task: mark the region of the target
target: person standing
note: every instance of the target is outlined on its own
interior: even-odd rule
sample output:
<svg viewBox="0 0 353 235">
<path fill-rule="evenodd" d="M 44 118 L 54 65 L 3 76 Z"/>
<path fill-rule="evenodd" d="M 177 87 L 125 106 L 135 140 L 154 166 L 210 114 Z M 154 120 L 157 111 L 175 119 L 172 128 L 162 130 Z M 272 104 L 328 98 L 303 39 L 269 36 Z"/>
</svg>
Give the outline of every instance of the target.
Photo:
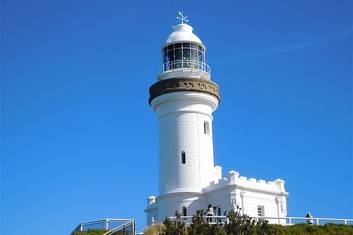
<svg viewBox="0 0 353 235">
<path fill-rule="evenodd" d="M 313 224 L 313 216 L 309 213 L 311 212 L 308 212 L 305 217 L 308 218 L 307 221 L 308 224 Z"/>
<path fill-rule="evenodd" d="M 214 210 L 211 204 L 208 205 L 207 214 L 205 215 L 210 216 L 214 216 Z M 212 218 L 207 218 L 208 223 L 209 222 L 212 222 Z"/>
</svg>

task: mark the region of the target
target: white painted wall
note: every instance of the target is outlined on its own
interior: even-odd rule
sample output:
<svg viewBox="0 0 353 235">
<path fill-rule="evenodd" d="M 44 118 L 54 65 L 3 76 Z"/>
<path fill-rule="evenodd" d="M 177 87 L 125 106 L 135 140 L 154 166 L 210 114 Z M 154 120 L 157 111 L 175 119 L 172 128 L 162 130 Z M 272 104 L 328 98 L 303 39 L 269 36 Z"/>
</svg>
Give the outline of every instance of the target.
<svg viewBox="0 0 353 235">
<path fill-rule="evenodd" d="M 284 181 L 278 179 L 274 181 L 270 181 L 258 180 L 254 178 L 249 178 L 241 176 L 236 171 L 230 171 L 227 178 L 217 179 L 208 186 L 202 189 L 201 193 L 190 192 L 178 193 L 171 193 L 158 197 L 155 204 L 149 205 L 150 211 L 146 210 L 148 216 L 156 215 L 156 220 L 165 218 L 167 216 L 174 216 L 176 210 L 181 211 L 183 206 L 187 207 L 188 215 L 193 215 L 198 209 L 206 209 L 209 204 L 221 208 L 222 214 L 226 211 L 228 212 L 233 209 L 238 205 L 244 213 L 252 217 L 258 217 L 258 206 L 264 206 L 264 216 L 271 217 L 287 217 L 287 211 L 286 198 L 288 194 L 285 190 L 284 185 Z M 285 224 L 285 220 L 271 219 L 269 223 L 276 223 Z M 215 166 L 214 172 L 219 172 L 220 168 Z M 158 213 L 154 212 L 157 207 Z"/>
<path fill-rule="evenodd" d="M 218 107 L 218 99 L 204 92 L 183 91 L 166 94 L 157 97 L 152 100 L 151 105 L 158 117 L 159 133 L 159 197 L 149 197 L 146 210 L 148 223 L 165 218 L 167 216 L 174 216 L 177 209 L 180 213 L 183 206 L 187 207 L 189 216 L 199 209 L 206 209 L 208 204 L 220 207 L 229 212 L 236 204 L 244 208 L 244 212 L 251 216 L 257 216 L 257 206 L 262 205 L 265 209 L 265 216 L 285 217 L 287 212 L 286 201 L 287 193 L 284 188 L 284 181 L 280 180 L 270 181 L 259 180 L 252 178 L 247 178 L 234 171 L 229 172 L 227 178 L 222 178 L 222 167 L 214 167 L 212 119 L 212 114 Z M 184 68 L 167 71 L 159 75 L 158 80 L 182 77 L 211 80 L 211 76 L 209 72 Z M 190 41 L 201 43 L 200 39 L 192 33 L 192 28 L 187 25 L 179 25 L 169 37 L 167 43 L 182 41 Z M 209 135 L 205 135 L 203 127 L 204 120 L 209 122 Z M 186 152 L 186 164 L 181 163 L 181 151 Z M 270 221 L 277 223 L 282 221 Z"/>
<path fill-rule="evenodd" d="M 195 193 L 177 193 L 175 194 L 170 194 L 163 197 L 158 201 L 158 211 L 159 219 L 163 219 L 166 217 L 175 216 L 175 212 L 177 211 L 181 214 L 183 206 L 187 208 L 187 215 L 193 215 L 198 209 L 203 207 L 204 203 L 204 198 L 202 194 L 200 192 L 199 194 Z"/>
<path fill-rule="evenodd" d="M 244 206 L 244 213 L 249 215 L 252 216 L 258 216 L 258 206 L 263 206 L 264 208 L 264 216 L 273 217 L 278 217 L 277 211 L 276 196 L 277 195 L 274 195 L 263 193 L 256 192 L 248 190 L 239 190 L 239 194 L 243 193 L 244 196 L 239 200 L 241 200 L 240 205 L 243 204 Z M 275 222 L 277 221 L 270 220 L 271 223 Z"/>
<path fill-rule="evenodd" d="M 156 97 L 151 104 L 158 117 L 159 131 L 159 196 L 150 202 L 146 211 L 149 225 L 152 221 L 160 220 L 170 216 L 174 216 L 177 209 L 181 214 L 183 205 L 187 208 L 188 215 L 193 215 L 198 209 L 206 209 L 208 204 L 222 208 L 222 213 L 234 209 L 236 204 L 242 208 L 244 213 L 252 217 L 258 217 L 258 206 L 264 206 L 264 215 L 271 217 L 285 217 L 287 212 L 286 203 L 287 194 L 284 188 L 284 180 L 268 181 L 245 177 L 234 171 L 229 172 L 227 178 L 222 178 L 222 168 L 214 165 L 212 129 L 212 114 L 218 106 L 218 99 L 206 93 L 182 91 L 166 94 Z M 204 133 L 204 121 L 209 122 L 209 134 Z M 183 150 L 186 154 L 186 163 L 182 165 L 181 156 Z M 270 223 L 285 223 L 274 218 Z"/>
<path fill-rule="evenodd" d="M 159 131 L 159 195 L 161 196 L 165 194 L 179 192 L 201 192 L 201 189 L 209 185 L 210 182 L 214 180 L 214 163 L 213 150 L 212 127 L 212 112 L 218 107 L 218 100 L 213 96 L 206 93 L 182 91 L 184 92 L 176 92 L 165 94 L 155 98 L 151 104 L 158 117 Z M 204 121 L 209 122 L 209 135 L 204 134 Z M 181 153 L 183 150 L 186 155 L 186 164 L 182 164 L 181 159 Z"/>
</svg>

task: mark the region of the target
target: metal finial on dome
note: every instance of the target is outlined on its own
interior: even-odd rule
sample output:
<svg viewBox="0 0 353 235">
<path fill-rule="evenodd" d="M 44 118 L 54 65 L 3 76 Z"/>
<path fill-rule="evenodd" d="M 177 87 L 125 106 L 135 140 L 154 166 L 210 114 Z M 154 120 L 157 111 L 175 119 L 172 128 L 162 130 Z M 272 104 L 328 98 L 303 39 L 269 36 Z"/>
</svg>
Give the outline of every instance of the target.
<svg viewBox="0 0 353 235">
<path fill-rule="evenodd" d="M 182 22 L 180 23 L 183 24 L 185 23 L 183 22 L 188 22 L 189 20 L 188 21 L 187 16 L 184 16 L 183 11 L 180 11 L 178 12 L 179 16 L 175 17 Z"/>
</svg>

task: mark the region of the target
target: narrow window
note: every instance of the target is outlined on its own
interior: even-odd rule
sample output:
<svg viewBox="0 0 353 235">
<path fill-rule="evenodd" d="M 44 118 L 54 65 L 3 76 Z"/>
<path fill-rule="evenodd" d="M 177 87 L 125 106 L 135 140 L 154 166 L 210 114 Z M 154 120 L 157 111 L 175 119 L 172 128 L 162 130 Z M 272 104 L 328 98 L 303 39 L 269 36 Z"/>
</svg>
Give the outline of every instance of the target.
<svg viewBox="0 0 353 235">
<path fill-rule="evenodd" d="M 262 216 L 260 217 L 265 216 L 264 210 L 264 206 L 258 206 L 257 210 L 258 208 L 258 216 Z"/>
<path fill-rule="evenodd" d="M 209 135 L 209 122 L 208 121 L 204 121 L 204 134 Z"/>
<path fill-rule="evenodd" d="M 186 164 L 186 155 L 184 151 L 182 151 L 181 154 L 181 160 L 182 164 Z"/>
<path fill-rule="evenodd" d="M 187 216 L 187 208 L 186 207 L 182 207 L 182 216 Z"/>
</svg>

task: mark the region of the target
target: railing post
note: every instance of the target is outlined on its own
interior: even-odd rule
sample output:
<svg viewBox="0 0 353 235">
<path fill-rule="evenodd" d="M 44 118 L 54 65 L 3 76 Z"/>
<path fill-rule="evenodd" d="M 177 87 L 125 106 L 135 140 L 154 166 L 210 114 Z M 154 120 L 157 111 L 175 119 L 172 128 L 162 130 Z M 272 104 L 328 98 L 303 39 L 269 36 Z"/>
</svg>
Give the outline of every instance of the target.
<svg viewBox="0 0 353 235">
<path fill-rule="evenodd" d="M 108 219 L 105 219 L 104 225 L 104 229 L 107 230 L 109 230 L 109 224 Z"/>
<path fill-rule="evenodd" d="M 316 224 L 319 225 L 319 218 L 316 219 Z"/>
<path fill-rule="evenodd" d="M 289 218 L 289 224 L 292 225 L 292 221 L 290 217 Z"/>
<path fill-rule="evenodd" d="M 136 234 L 136 230 L 135 225 L 136 227 L 135 222 L 135 220 L 133 220 L 133 234 L 135 235 Z"/>
<path fill-rule="evenodd" d="M 84 225 L 80 224 L 79 231 L 82 232 L 83 230 L 83 226 Z"/>
<path fill-rule="evenodd" d="M 347 219 L 344 219 L 344 224 L 347 225 Z"/>
</svg>

